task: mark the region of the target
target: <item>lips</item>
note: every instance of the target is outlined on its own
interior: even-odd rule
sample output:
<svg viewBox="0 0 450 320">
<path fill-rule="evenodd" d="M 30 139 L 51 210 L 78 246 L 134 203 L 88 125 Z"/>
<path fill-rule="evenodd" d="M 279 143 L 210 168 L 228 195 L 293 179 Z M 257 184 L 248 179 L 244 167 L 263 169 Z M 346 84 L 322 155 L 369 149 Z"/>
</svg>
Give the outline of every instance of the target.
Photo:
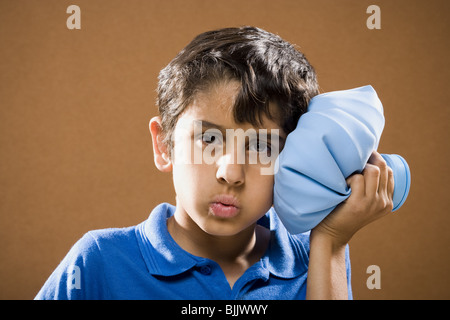
<svg viewBox="0 0 450 320">
<path fill-rule="evenodd" d="M 231 195 L 221 194 L 223 195 L 216 196 L 211 204 L 210 203 L 210 208 L 213 214 L 214 215 L 221 218 L 230 218 L 235 217 L 239 213 L 240 207 L 239 200 L 238 202 L 237 198 Z"/>
</svg>

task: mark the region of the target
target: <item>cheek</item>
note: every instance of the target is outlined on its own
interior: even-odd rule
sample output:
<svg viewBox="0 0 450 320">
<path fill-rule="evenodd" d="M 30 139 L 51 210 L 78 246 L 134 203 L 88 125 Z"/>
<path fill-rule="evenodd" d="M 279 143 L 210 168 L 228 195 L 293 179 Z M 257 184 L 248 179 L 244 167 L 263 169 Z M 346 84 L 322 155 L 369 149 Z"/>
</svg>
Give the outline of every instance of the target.
<svg viewBox="0 0 450 320">
<path fill-rule="evenodd" d="M 198 184 L 198 180 L 200 180 L 200 176 L 199 176 L 191 165 L 179 164 L 173 165 L 173 179 L 175 190 L 178 195 L 185 192 L 191 193 Z"/>
<path fill-rule="evenodd" d="M 178 127 L 173 137 L 174 138 L 172 162 L 173 162 L 173 182 L 177 195 L 181 195 L 186 192 L 191 194 L 192 190 L 196 185 L 196 181 L 195 180 L 200 178 L 199 174 L 196 171 L 196 165 L 193 165 L 191 160 L 191 142 L 187 133 L 183 132 L 183 127 Z"/>
<path fill-rule="evenodd" d="M 190 202 L 194 202 L 198 198 L 205 195 L 204 191 L 210 189 L 208 187 L 211 183 L 211 176 L 214 177 L 214 172 L 211 172 L 211 169 L 204 165 L 192 164 L 178 164 L 173 166 L 173 181 L 176 194 L 189 201 Z"/>
<path fill-rule="evenodd" d="M 250 193 L 248 199 L 254 199 L 255 206 L 257 203 L 259 207 L 263 209 L 267 211 L 272 206 L 273 200 L 273 191 L 274 179 L 273 175 L 262 175 L 258 173 L 255 174 L 253 179 L 251 179 L 251 185 L 255 187 L 250 188 Z"/>
</svg>

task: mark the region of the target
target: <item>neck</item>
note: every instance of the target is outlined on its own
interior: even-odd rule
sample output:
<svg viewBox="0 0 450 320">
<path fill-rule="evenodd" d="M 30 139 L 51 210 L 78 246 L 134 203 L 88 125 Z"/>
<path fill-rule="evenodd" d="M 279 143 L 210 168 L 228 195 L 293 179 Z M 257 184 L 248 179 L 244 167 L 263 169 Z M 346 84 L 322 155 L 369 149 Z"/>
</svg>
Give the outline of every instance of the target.
<svg viewBox="0 0 450 320">
<path fill-rule="evenodd" d="M 168 228 L 169 232 L 176 242 L 186 251 L 194 255 L 210 259 L 219 263 L 235 263 L 244 260 L 258 260 L 264 252 L 265 247 L 262 240 L 262 229 L 253 224 L 240 232 L 236 234 L 228 236 L 220 236 L 208 234 L 199 227 L 189 216 L 186 212 L 177 209 L 173 217 L 169 218 L 168 223 Z"/>
</svg>

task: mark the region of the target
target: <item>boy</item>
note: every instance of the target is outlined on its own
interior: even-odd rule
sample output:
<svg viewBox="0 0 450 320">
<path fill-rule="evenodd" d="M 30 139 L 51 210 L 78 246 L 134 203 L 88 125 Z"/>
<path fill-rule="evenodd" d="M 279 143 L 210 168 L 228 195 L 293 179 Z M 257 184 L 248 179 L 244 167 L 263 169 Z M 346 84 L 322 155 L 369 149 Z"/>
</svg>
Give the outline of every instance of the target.
<svg viewBox="0 0 450 320">
<path fill-rule="evenodd" d="M 314 70 L 303 55 L 280 37 L 254 27 L 220 29 L 200 34 L 162 70 L 159 77 L 158 96 L 159 116 L 150 120 L 155 165 L 161 172 L 172 172 L 177 205 L 163 204 L 157 206 L 144 223 L 128 228 L 91 231 L 76 243 L 39 292 L 36 299 L 341 299 L 352 298 L 350 282 L 350 267 L 347 243 L 357 230 L 392 210 L 393 177 L 391 171 L 378 153 L 374 152 L 362 174 L 355 174 L 347 180 L 352 189 L 352 195 L 308 234 L 290 235 L 281 223 L 272 207 L 274 160 L 282 148 L 287 135 L 294 129 L 300 116 L 304 113 L 311 98 L 319 93 Z"/>
</svg>

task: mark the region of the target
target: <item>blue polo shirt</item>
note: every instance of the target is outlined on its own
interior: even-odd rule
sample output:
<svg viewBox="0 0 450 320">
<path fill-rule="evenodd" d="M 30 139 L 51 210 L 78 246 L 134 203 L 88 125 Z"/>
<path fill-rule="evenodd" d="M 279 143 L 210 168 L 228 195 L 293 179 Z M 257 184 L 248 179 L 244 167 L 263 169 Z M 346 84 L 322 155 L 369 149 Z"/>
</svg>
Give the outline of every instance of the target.
<svg viewBox="0 0 450 320">
<path fill-rule="evenodd" d="M 268 248 L 262 258 L 247 270 L 235 283 L 231 289 L 220 266 L 212 260 L 192 255 L 184 250 L 173 240 L 168 231 L 166 221 L 175 212 L 175 207 L 164 202 L 154 209 L 147 220 L 136 226 L 123 228 L 97 230 L 86 233 L 71 249 L 40 290 L 35 299 L 187 299 L 191 300 L 210 299 L 220 300 L 249 299 L 305 299 L 309 248 L 309 234 L 292 235 L 288 233 L 280 221 L 273 208 L 257 222 L 271 230 L 271 236 Z M 347 246 L 346 258 L 349 298 L 353 298 L 350 283 L 350 264 Z"/>
</svg>

